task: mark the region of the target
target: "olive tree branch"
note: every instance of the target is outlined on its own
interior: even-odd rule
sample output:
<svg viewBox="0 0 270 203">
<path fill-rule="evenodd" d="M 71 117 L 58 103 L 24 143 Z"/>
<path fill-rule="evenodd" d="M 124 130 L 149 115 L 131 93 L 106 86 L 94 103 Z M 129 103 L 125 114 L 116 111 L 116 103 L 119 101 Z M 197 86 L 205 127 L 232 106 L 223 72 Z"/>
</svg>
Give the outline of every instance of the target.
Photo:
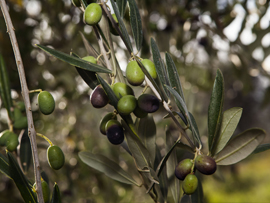
<svg viewBox="0 0 270 203">
<path fill-rule="evenodd" d="M 28 135 L 31 143 L 32 155 L 33 155 L 34 169 L 35 179 L 37 187 L 36 191 L 37 191 L 38 202 L 40 203 L 44 203 L 43 195 L 42 190 L 41 183 L 40 166 L 38 158 L 38 154 L 36 140 L 36 133 L 33 122 L 33 118 L 31 108 L 29 95 L 29 91 L 26 80 L 23 63 L 22 60 L 14 29 L 11 18 L 10 17 L 5 0 L 0 0 L 0 4 L 3 15 L 6 23 L 7 29 L 7 33 L 9 34 L 14 53 L 20 80 L 22 91 L 22 95 L 25 103 L 27 119 L 28 123 Z"/>
</svg>

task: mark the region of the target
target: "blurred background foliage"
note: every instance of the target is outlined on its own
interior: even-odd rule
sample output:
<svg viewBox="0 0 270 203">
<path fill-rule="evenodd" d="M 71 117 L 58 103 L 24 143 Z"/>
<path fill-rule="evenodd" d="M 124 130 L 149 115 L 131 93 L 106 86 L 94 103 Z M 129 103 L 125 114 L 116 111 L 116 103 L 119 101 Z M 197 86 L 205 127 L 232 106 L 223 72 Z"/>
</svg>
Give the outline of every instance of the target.
<svg viewBox="0 0 270 203">
<path fill-rule="evenodd" d="M 162 53 L 169 52 L 173 57 L 178 69 L 189 111 L 195 116 L 204 144 L 207 140 L 207 112 L 212 86 L 217 68 L 221 69 L 224 75 L 226 96 L 224 106 L 225 110 L 235 106 L 244 108 L 243 113 L 236 133 L 240 132 L 252 127 L 260 127 L 269 132 L 270 98 L 270 25 L 270 9 L 268 0 L 165 0 L 138 0 L 143 24 L 144 38 L 143 49 L 140 54 L 144 58 L 151 57 L 149 42 L 151 35 L 155 38 Z M 79 32 L 82 32 L 93 45 L 98 48 L 92 29 L 82 22 L 82 12 L 71 4 L 71 0 L 8 0 L 7 4 L 12 18 L 25 68 L 29 89 L 43 89 L 51 92 L 56 100 L 56 109 L 54 113 L 48 116 L 41 115 L 37 106 L 37 94 L 31 94 L 32 108 L 37 132 L 44 134 L 61 147 L 66 156 L 66 164 L 60 171 L 53 171 L 47 163 L 46 154 L 47 143 L 38 138 L 39 154 L 42 169 L 49 178 L 51 190 L 54 182 L 57 182 L 62 193 L 62 201 L 83 203 L 102 202 L 151 202 L 144 189 L 133 187 L 119 183 L 88 167 L 80 161 L 77 154 L 82 150 L 89 150 L 95 153 L 100 153 L 114 160 L 131 173 L 136 180 L 138 176 L 133 161 L 120 146 L 111 146 L 106 137 L 99 132 L 98 125 L 101 118 L 108 112 L 113 110 L 110 105 L 101 110 L 94 109 L 89 102 L 90 89 L 79 76 L 75 68 L 46 54 L 35 46 L 35 44 L 49 45 L 65 53 L 72 51 L 83 57 L 87 55 Z M 205 202 L 252 202 L 269 202 L 270 177 L 268 156 L 269 152 L 255 155 L 240 163 L 230 167 L 222 167 L 214 177 L 204 177 L 203 182 L 205 194 Z M 12 95 L 15 101 L 21 101 L 22 97 L 18 74 L 9 38 L 3 17 L 1 12 L 0 25 L 0 51 L 4 58 L 7 65 L 11 83 Z M 19 192 L 12 181 L 0 173 L 0 202 L 22 202 Z M 160 110 L 154 117 L 157 124 L 157 143 L 162 153 L 164 149 L 164 126 L 171 122 L 162 119 L 164 111 Z M 114 37 L 116 54 L 123 71 L 128 61 L 128 55 L 119 37 Z M 0 131 L 7 129 L 6 111 L 1 104 L 0 115 Z M 31 168 L 27 173 L 29 178 L 33 180 L 33 172 Z M 179 159 L 184 155 L 179 150 Z M 124 19 L 129 20 L 127 11 Z"/>
</svg>

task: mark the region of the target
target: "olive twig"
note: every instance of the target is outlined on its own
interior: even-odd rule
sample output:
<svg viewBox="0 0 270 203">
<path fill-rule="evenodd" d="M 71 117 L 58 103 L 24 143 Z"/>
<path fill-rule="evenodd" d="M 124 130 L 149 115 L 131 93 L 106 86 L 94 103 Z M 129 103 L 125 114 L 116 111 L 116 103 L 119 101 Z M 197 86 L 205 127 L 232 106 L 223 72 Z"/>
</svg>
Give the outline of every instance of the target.
<svg viewBox="0 0 270 203">
<path fill-rule="evenodd" d="M 31 93 L 42 92 L 42 89 L 38 89 L 34 90 L 29 90 L 29 95 Z"/>
<path fill-rule="evenodd" d="M 41 137 L 47 141 L 50 145 L 51 146 L 55 145 L 50 141 L 52 140 L 48 140 L 50 139 L 45 136 L 45 135 L 38 133 L 35 134 L 40 137 Z"/>
<path fill-rule="evenodd" d="M 24 68 L 18 44 L 15 33 L 13 24 L 10 17 L 5 0 L 0 0 L 0 5 L 6 24 L 7 28 L 7 32 L 9 35 L 15 57 L 21 85 L 23 98 L 26 108 L 26 112 L 28 124 L 28 135 L 30 140 L 33 158 L 34 167 L 34 171 L 37 188 L 37 194 L 38 202 L 40 203 L 44 203 L 44 202 L 41 183 L 40 166 L 38 158 L 38 155 L 36 139 L 36 132 L 34 126 L 29 95 L 29 90 L 27 84 L 25 75 Z"/>
</svg>

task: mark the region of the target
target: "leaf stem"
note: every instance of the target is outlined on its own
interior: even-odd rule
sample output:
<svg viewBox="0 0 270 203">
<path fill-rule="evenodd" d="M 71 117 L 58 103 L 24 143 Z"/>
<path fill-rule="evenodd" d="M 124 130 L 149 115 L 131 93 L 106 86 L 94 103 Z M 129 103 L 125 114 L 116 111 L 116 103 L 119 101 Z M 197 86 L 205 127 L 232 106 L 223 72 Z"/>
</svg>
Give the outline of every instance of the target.
<svg viewBox="0 0 270 203">
<path fill-rule="evenodd" d="M 50 145 L 51 146 L 53 146 L 54 145 L 49 138 L 42 134 L 38 133 L 36 133 L 36 135 L 46 140 Z"/>
<path fill-rule="evenodd" d="M 15 30 L 12 23 L 7 7 L 5 0 L 0 0 L 0 4 L 3 15 L 6 23 L 7 29 L 7 33 L 9 34 L 11 43 L 12 45 L 19 74 L 22 91 L 22 93 L 26 108 L 26 112 L 28 123 L 28 134 L 31 144 L 34 166 L 35 179 L 37 187 L 37 192 L 38 202 L 40 203 L 44 203 L 43 195 L 42 190 L 41 183 L 40 166 L 38 158 L 38 155 L 36 139 L 36 132 L 34 126 L 31 108 L 29 95 L 29 91 L 26 80 L 23 64 L 18 44 L 15 33 Z"/>
</svg>

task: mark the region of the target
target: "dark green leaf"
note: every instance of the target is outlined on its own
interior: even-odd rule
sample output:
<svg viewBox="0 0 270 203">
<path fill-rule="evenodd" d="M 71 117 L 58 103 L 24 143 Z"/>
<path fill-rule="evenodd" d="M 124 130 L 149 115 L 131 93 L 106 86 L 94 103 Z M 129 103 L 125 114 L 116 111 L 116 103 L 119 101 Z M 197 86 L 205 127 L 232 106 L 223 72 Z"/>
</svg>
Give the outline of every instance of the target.
<svg viewBox="0 0 270 203">
<path fill-rule="evenodd" d="M 12 179 L 11 176 L 9 168 L 9 162 L 7 158 L 8 157 L 5 157 L 1 152 L 0 155 L 0 171 L 9 178 Z"/>
<path fill-rule="evenodd" d="M 177 161 L 176 150 L 173 150 L 167 161 L 166 167 L 167 171 L 167 177 L 171 180 L 169 186 L 169 188 L 171 192 L 175 203 L 178 203 L 179 201 L 180 195 L 179 180 L 176 178 L 175 173 L 175 168 L 177 164 Z M 166 149 L 168 153 L 169 149 L 173 146 L 173 139 L 169 129 L 167 129 L 166 132 Z"/>
<path fill-rule="evenodd" d="M 242 108 L 236 107 L 234 107 L 224 112 L 223 115 L 220 132 L 219 139 L 217 142 L 217 144 L 215 154 L 216 154 L 222 150 L 225 146 L 232 136 L 237 126 L 242 114 Z"/>
<path fill-rule="evenodd" d="M 270 144 L 261 144 L 263 145 L 259 145 L 252 153 L 253 154 L 260 153 L 270 149 Z"/>
<path fill-rule="evenodd" d="M 156 151 L 156 126 L 154 120 L 152 116 L 149 115 L 145 118 L 140 119 L 138 130 L 138 133 L 140 137 L 142 142 L 148 151 L 150 156 L 150 161 L 152 168 L 154 163 Z"/>
<path fill-rule="evenodd" d="M 61 196 L 59 188 L 56 182 L 54 185 L 53 193 L 52 196 L 51 203 L 61 203 Z"/>
<path fill-rule="evenodd" d="M 154 39 L 152 37 L 151 39 L 151 48 L 153 56 L 153 59 L 157 73 L 159 80 L 160 81 L 162 90 L 166 92 L 167 97 L 162 99 L 164 99 L 167 103 L 168 99 L 169 93 L 167 89 L 164 89 L 164 85 L 169 85 L 168 83 L 168 79 L 166 70 L 162 59 L 160 55 L 160 52 L 156 43 Z"/>
<path fill-rule="evenodd" d="M 247 130 L 231 139 L 228 143 L 215 157 L 216 163 L 219 165 L 230 165 L 238 162 L 244 159 L 253 152 L 260 143 L 264 140 L 266 133 L 261 129 L 254 128 L 252 129 Z"/>
<path fill-rule="evenodd" d="M 81 5 L 82 5 L 84 9 L 88 6 L 87 0 L 79 0 L 81 1 Z"/>
<path fill-rule="evenodd" d="M 96 73 L 91 71 L 89 71 L 76 67 L 75 67 L 77 71 L 82 78 L 88 86 L 92 89 L 94 89 L 98 84 L 99 86 L 99 83 L 96 77 Z M 74 53 L 71 52 L 71 54 L 74 58 L 75 57 L 79 58 L 79 56 Z"/>
<path fill-rule="evenodd" d="M 139 186 L 139 184 L 125 171 L 117 164 L 113 161 L 102 155 L 98 154 L 94 154 L 90 152 L 84 151 L 80 152 L 79 151 L 79 156 L 82 161 L 89 166 L 103 173 L 107 176 L 113 179 L 126 184 L 133 184 Z"/>
<path fill-rule="evenodd" d="M 124 17 L 125 12 L 127 3 L 127 0 L 116 0 L 117 5 L 120 13 L 121 17 Z"/>
<path fill-rule="evenodd" d="M 70 64 L 70 65 L 78 67 L 88 71 L 104 73 L 110 73 L 112 72 L 108 69 L 98 65 L 91 63 L 79 58 L 72 56 L 69 55 L 65 53 L 58 51 L 54 49 L 49 48 L 45 46 L 39 45 L 35 45 L 37 46 L 41 49 L 55 57 L 61 60 Z"/>
<path fill-rule="evenodd" d="M 183 92 L 180 80 L 179 75 L 174 62 L 171 57 L 170 54 L 166 53 L 166 62 L 168 74 L 170 85 L 171 87 L 177 91 L 183 100 L 184 101 L 185 101 Z"/>
<path fill-rule="evenodd" d="M 122 19 L 119 11 L 115 2 L 113 1 L 115 0 L 110 0 L 114 11 L 119 23 L 120 29 L 123 36 L 123 39 L 126 46 L 130 53 L 133 52 L 132 44 L 131 44 L 128 32 L 127 32 L 126 28 Z"/>
<path fill-rule="evenodd" d="M 220 126 L 222 118 L 222 114 L 224 95 L 224 83 L 223 76 L 220 70 L 218 68 L 217 72 L 213 87 L 211 98 L 208 110 L 208 144 L 210 156 L 214 156 L 215 150 L 216 150 L 217 142 L 219 138 L 219 134 Z"/>
<path fill-rule="evenodd" d="M 195 119 L 193 115 L 189 112 L 189 117 L 191 125 L 191 130 L 194 135 L 201 145 L 201 142 L 202 144 L 201 140 L 198 127 Z"/>
<path fill-rule="evenodd" d="M 32 161 L 32 156 L 31 145 L 30 140 L 28 135 L 28 131 L 29 130 L 25 129 L 23 134 L 20 140 L 20 147 L 19 152 L 21 165 L 23 169 L 24 172 L 27 172 Z"/>
<path fill-rule="evenodd" d="M 9 168 L 11 177 L 14 181 L 21 194 L 21 195 L 25 202 L 30 203 L 36 203 L 36 201 L 34 193 L 31 188 L 26 177 L 24 175 L 19 166 L 17 162 L 10 152 L 7 152 L 9 162 L 10 166 Z"/>
<path fill-rule="evenodd" d="M 135 1 L 136 0 L 128 0 L 130 12 L 130 19 L 131 27 L 134 38 L 136 45 L 138 51 L 140 51 L 142 45 L 143 37 L 143 32 L 141 19 L 138 7 Z"/>
<path fill-rule="evenodd" d="M 191 153 L 195 153 L 195 149 L 194 151 L 190 146 L 180 142 L 180 143 L 177 144 L 177 147 L 185 151 L 187 151 Z"/>
</svg>

